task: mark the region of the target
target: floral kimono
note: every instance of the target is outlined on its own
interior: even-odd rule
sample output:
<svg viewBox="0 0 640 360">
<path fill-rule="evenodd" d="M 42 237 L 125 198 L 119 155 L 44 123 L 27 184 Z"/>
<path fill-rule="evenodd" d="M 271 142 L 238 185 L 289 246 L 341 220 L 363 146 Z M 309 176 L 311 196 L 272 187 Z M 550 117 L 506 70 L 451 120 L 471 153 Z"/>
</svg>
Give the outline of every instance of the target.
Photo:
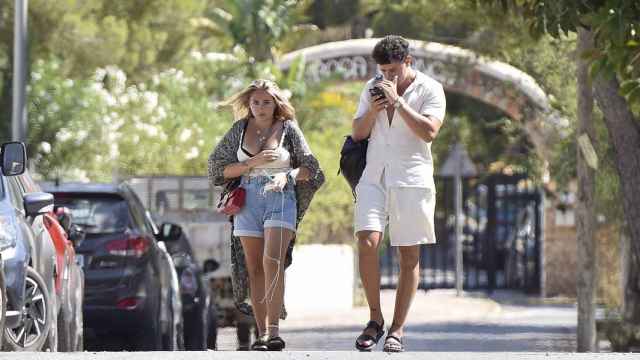
<svg viewBox="0 0 640 360">
<path fill-rule="evenodd" d="M 311 171 L 311 177 L 306 181 L 300 181 L 296 183 L 295 188 L 297 207 L 297 216 L 296 227 L 298 227 L 315 193 L 324 182 L 324 175 L 317 161 L 306 142 L 300 129 L 295 121 L 287 120 L 284 124 L 284 146 L 291 155 L 291 168 L 305 167 Z M 209 157 L 208 164 L 208 174 L 210 183 L 216 186 L 221 186 L 235 179 L 224 179 L 223 170 L 227 165 L 238 162 L 237 153 L 247 118 L 235 122 L 232 127 L 221 140 Z M 237 308 L 242 312 L 248 315 L 252 315 L 252 311 L 249 298 L 249 284 L 243 249 L 239 238 L 231 234 L 231 273 L 234 297 Z M 285 269 L 292 263 L 292 253 L 295 236 L 287 250 L 285 261 Z M 282 319 L 286 317 L 283 305 Z"/>
</svg>

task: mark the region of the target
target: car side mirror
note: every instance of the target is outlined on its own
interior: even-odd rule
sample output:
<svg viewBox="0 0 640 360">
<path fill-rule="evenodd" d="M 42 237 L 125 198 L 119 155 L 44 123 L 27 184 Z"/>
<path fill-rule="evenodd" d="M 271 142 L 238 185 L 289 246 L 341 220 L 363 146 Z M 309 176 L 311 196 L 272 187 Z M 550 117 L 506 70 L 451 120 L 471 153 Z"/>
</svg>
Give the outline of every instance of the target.
<svg viewBox="0 0 640 360">
<path fill-rule="evenodd" d="M 84 240 L 86 235 L 85 231 L 78 225 L 72 223 L 69 227 L 69 230 L 67 231 L 68 235 L 68 239 L 73 243 L 74 248 L 78 248 Z"/>
<path fill-rule="evenodd" d="M 214 259 L 208 259 L 204 262 L 203 269 L 203 273 L 211 273 L 216 271 L 220 266 L 219 262 Z"/>
<path fill-rule="evenodd" d="M 170 223 L 163 223 L 160 228 L 160 231 L 158 235 L 158 240 L 166 242 L 174 242 L 179 240 L 183 233 L 182 227 L 176 224 Z"/>
<path fill-rule="evenodd" d="M 54 205 L 54 197 L 52 194 L 43 192 L 34 192 L 30 193 L 24 194 L 23 199 L 24 206 L 27 216 L 35 216 L 53 211 Z"/>
<path fill-rule="evenodd" d="M 24 144 L 20 142 L 8 142 L 2 144 L 1 150 L 2 154 L 2 173 L 6 176 L 13 176 L 22 174 L 25 170 L 26 156 L 26 148 Z"/>
</svg>

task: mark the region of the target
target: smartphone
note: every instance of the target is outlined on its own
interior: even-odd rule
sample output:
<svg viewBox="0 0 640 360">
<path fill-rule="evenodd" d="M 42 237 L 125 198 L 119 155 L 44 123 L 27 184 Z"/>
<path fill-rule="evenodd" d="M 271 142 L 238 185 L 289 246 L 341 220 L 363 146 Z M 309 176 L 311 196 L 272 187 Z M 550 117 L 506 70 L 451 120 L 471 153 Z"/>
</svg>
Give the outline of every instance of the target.
<svg viewBox="0 0 640 360">
<path fill-rule="evenodd" d="M 381 88 L 378 87 L 374 85 L 373 87 L 369 89 L 370 95 L 375 99 L 381 98 L 385 98 L 385 95 Z M 383 74 L 379 74 L 375 76 L 374 80 L 374 84 L 379 82 L 383 80 Z"/>
</svg>

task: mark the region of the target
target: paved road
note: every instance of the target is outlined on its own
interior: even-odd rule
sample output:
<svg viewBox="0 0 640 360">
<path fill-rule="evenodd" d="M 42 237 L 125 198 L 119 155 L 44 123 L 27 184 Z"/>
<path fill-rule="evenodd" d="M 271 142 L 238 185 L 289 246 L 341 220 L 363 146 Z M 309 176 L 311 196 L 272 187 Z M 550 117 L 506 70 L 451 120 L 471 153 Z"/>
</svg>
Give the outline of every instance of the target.
<svg viewBox="0 0 640 360">
<path fill-rule="evenodd" d="M 421 292 L 417 295 L 406 332 L 406 341 L 409 352 L 391 355 L 394 359 L 405 360 L 429 359 L 440 360 L 501 360 L 505 359 L 542 360 L 577 360 L 597 358 L 617 360 L 640 359 L 640 354 L 571 354 L 575 349 L 576 308 L 571 305 L 531 305 L 525 298 L 511 294 L 500 294 L 491 300 L 473 293 L 458 299 L 452 291 L 431 291 L 426 293 Z M 292 314 L 282 325 L 283 336 L 288 342 L 287 352 L 278 353 L 234 352 L 230 351 L 133 353 L 119 352 L 58 354 L 48 353 L 0 353 L 0 360 L 113 360 L 117 359 L 136 360 L 241 360 L 249 359 L 290 360 L 376 360 L 389 359 L 389 355 L 381 352 L 369 353 L 360 353 L 353 351 L 353 342 L 367 318 L 368 309 L 361 307 L 349 311 L 331 312 L 318 312 L 314 314 Z M 235 350 L 234 329 L 227 328 L 220 331 L 220 350 Z M 384 314 L 391 320 L 394 293 L 387 291 L 382 296 Z"/>
<path fill-rule="evenodd" d="M 572 305 L 528 305 L 522 296 L 513 296 L 503 293 L 499 297 L 501 302 L 475 295 L 457 298 L 454 292 L 446 290 L 420 292 L 416 297 L 405 335 L 407 351 L 454 352 L 480 351 L 485 352 L 554 352 L 575 351 L 576 308 Z M 287 342 L 287 349 L 296 351 L 351 351 L 356 337 L 366 322 L 368 313 L 366 308 L 357 308 L 352 311 L 301 316 L 294 314 L 282 324 L 282 336 Z M 233 329 L 221 329 L 219 337 L 219 350 L 234 350 L 236 345 Z M 383 312 L 389 322 L 392 315 L 393 293 L 386 290 L 383 295 Z"/>
<path fill-rule="evenodd" d="M 434 353 L 414 352 L 390 355 L 383 353 L 368 353 L 328 351 L 324 352 L 287 352 L 277 353 L 267 352 L 263 353 L 251 352 L 159 352 L 117 353 L 113 352 L 95 353 L 74 353 L 70 354 L 56 353 L 22 353 L 0 354 L 1 359 L 18 360 L 127 360 L 265 360 L 388 360 L 392 358 L 396 360 L 467 360 L 471 358 L 475 360 L 584 360 L 590 359 L 607 360 L 628 360 L 640 358 L 637 354 L 583 354 L 561 353 L 471 353 L 467 352 L 449 353 Z"/>
</svg>

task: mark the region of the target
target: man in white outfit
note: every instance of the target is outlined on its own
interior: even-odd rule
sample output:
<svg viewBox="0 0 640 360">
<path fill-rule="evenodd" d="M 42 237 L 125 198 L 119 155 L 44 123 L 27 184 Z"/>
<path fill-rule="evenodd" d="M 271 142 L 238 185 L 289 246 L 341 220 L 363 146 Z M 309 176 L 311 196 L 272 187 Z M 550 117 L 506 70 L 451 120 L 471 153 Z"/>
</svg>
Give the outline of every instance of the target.
<svg viewBox="0 0 640 360">
<path fill-rule="evenodd" d="M 370 320 L 363 332 L 356 341 L 356 348 L 362 351 L 371 351 L 384 333 L 384 320 L 380 304 L 380 277 L 378 255 L 378 248 L 383 237 L 385 226 L 389 225 L 391 244 L 399 249 L 400 273 L 393 320 L 384 343 L 384 352 L 403 352 L 403 329 L 412 300 L 416 292 L 419 280 L 419 267 L 420 245 L 435 243 L 434 221 L 435 199 L 434 169 L 431 152 L 431 143 L 436 137 L 444 119 L 446 102 L 442 84 L 411 67 L 412 58 L 409 52 L 409 43 L 401 37 L 391 35 L 385 37 L 375 45 L 372 55 L 385 79 L 379 80 L 373 79 L 368 82 L 363 90 L 353 124 L 352 138 L 357 141 L 369 138 L 366 167 L 356 188 L 356 199 L 354 226 L 355 235 L 358 239 L 360 275 L 370 310 Z"/>
</svg>

